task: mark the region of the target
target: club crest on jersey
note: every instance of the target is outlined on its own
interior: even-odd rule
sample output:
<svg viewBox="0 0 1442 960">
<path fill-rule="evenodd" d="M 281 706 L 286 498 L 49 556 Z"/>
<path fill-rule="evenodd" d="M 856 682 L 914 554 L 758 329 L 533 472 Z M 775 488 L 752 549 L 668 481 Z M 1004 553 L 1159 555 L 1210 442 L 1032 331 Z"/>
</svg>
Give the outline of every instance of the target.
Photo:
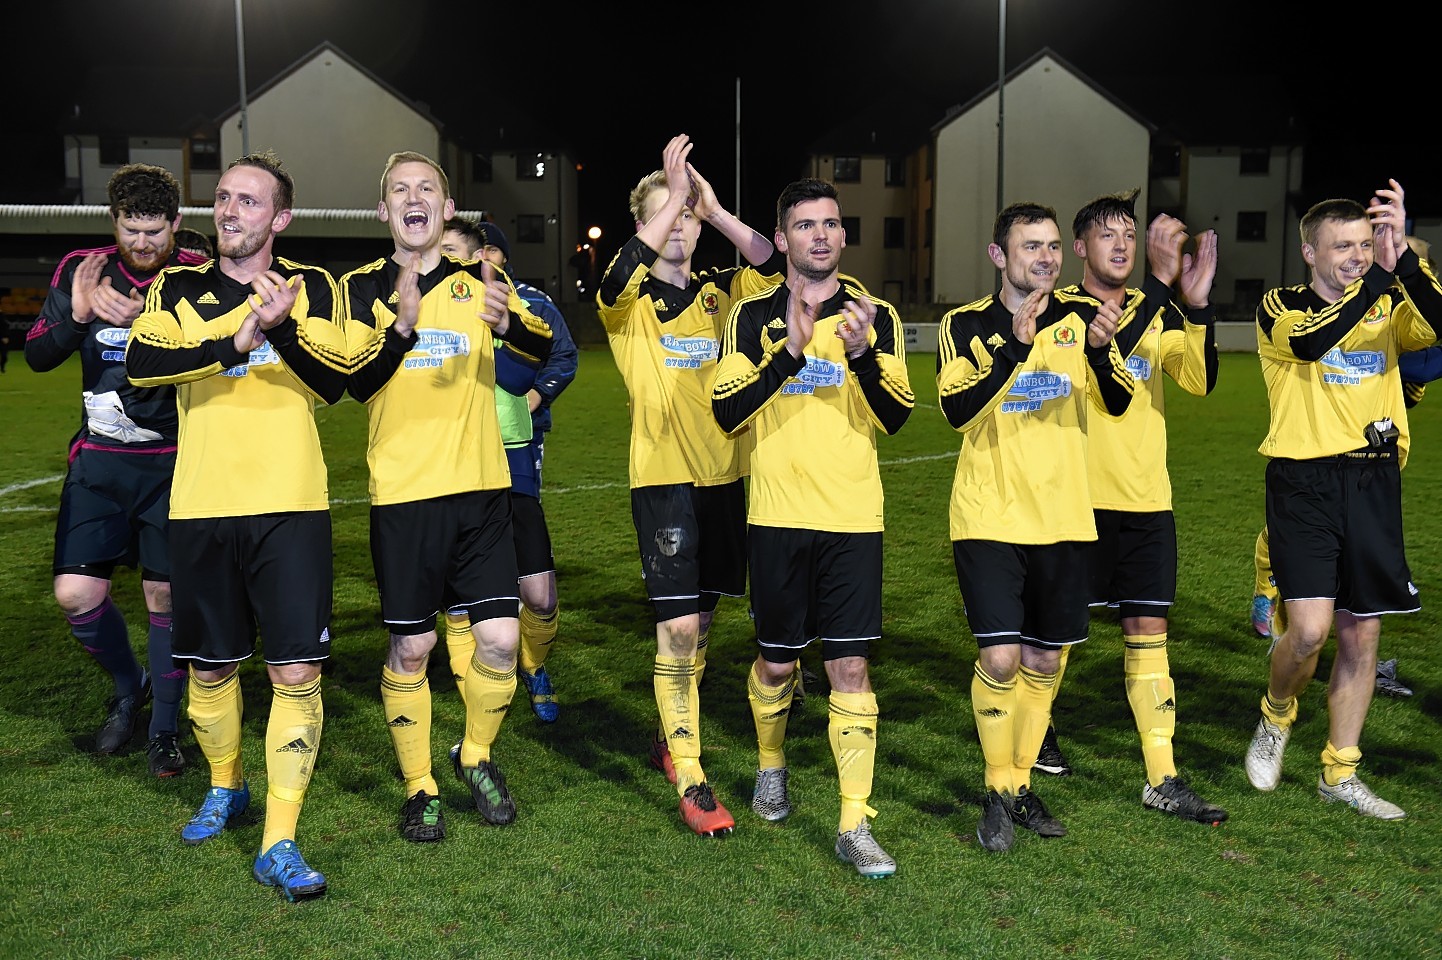
<svg viewBox="0 0 1442 960">
<path fill-rule="evenodd" d="M 456 278 L 450 283 L 450 295 L 453 302 L 460 303 L 469 302 L 472 298 L 472 291 L 464 279 Z"/>
<path fill-rule="evenodd" d="M 719 299 L 714 292 L 707 292 L 700 298 L 701 305 L 707 316 L 715 316 L 719 311 Z"/>
<path fill-rule="evenodd" d="M 1371 306 L 1364 316 L 1362 322 L 1369 325 L 1379 323 L 1386 319 L 1388 315 L 1383 309 L 1380 300 Z"/>
<path fill-rule="evenodd" d="M 1076 341 L 1076 334 L 1072 327 L 1062 324 L 1053 325 L 1052 332 L 1054 344 L 1059 347 L 1071 347 L 1075 345 Z"/>
<path fill-rule="evenodd" d="M 1069 376 L 1045 370 L 1033 370 L 1020 373 L 1008 392 L 1008 396 L 1016 398 L 1004 400 L 999 409 L 1004 413 L 1030 413 L 1039 410 L 1046 401 L 1070 396 L 1072 384 Z"/>
<path fill-rule="evenodd" d="M 660 337 L 660 343 L 664 350 L 676 356 L 667 356 L 664 361 L 664 366 L 668 368 L 700 368 L 704 362 L 714 362 L 719 356 L 719 343 L 716 339 L 702 336 L 685 337 L 666 334 Z"/>
</svg>

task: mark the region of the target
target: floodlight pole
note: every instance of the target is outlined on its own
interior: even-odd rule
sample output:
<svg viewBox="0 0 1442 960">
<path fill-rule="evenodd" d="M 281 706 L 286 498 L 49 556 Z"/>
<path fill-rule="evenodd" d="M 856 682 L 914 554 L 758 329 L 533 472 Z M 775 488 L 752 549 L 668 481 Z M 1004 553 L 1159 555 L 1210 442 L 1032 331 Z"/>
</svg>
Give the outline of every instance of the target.
<svg viewBox="0 0 1442 960">
<path fill-rule="evenodd" d="M 240 105 L 240 121 L 242 140 L 241 156 L 249 156 L 248 134 L 249 132 L 245 69 L 244 35 L 242 0 L 235 0 L 235 14 Z"/>
</svg>

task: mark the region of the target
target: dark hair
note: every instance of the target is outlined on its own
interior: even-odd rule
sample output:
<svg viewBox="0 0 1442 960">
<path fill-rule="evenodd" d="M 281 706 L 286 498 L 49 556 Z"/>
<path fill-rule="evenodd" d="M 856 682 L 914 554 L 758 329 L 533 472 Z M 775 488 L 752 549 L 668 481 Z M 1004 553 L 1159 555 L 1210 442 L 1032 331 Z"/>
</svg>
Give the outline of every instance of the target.
<svg viewBox="0 0 1442 960">
<path fill-rule="evenodd" d="M 179 214 L 180 186 L 175 177 L 164 167 L 135 162 L 118 168 L 108 181 L 107 191 L 111 216 L 117 219 L 123 215 L 151 218 L 161 218 L 173 223 Z"/>
<path fill-rule="evenodd" d="M 472 246 L 478 248 L 484 245 L 485 238 L 478 221 L 472 218 L 461 216 L 455 216 L 445 220 L 444 231 L 453 231 L 460 234 L 469 241 Z"/>
<path fill-rule="evenodd" d="M 784 230 L 789 212 L 797 205 L 810 200 L 823 199 L 838 200 L 838 211 L 840 206 L 837 192 L 833 184 L 828 181 L 815 178 L 802 178 L 787 185 L 782 191 L 778 199 L 776 209 L 777 213 L 776 222 L 778 229 Z"/>
<path fill-rule="evenodd" d="M 1140 188 L 1133 188 L 1127 191 L 1105 195 L 1097 198 L 1084 205 L 1075 215 L 1072 225 L 1074 239 L 1081 239 L 1086 231 L 1093 227 L 1103 227 L 1109 222 L 1121 220 L 1136 224 L 1135 202 L 1140 192 Z"/>
<path fill-rule="evenodd" d="M 263 152 L 249 154 L 231 161 L 225 169 L 229 170 L 237 166 L 251 166 L 268 172 L 278 181 L 274 196 L 274 201 L 277 212 L 292 209 L 294 201 L 294 179 L 285 169 L 280 159 L 273 151 L 268 150 Z"/>
<path fill-rule="evenodd" d="M 191 228 L 181 228 L 173 232 L 176 246 L 182 249 L 194 251 L 210 259 L 214 259 L 214 247 L 210 238 L 199 231 Z"/>
<path fill-rule="evenodd" d="M 1017 224 L 1028 224 L 1044 222 L 1049 220 L 1055 222 L 1057 218 L 1055 210 L 1051 207 L 1033 202 L 1018 202 L 1009 205 L 997 214 L 993 227 L 993 243 L 1005 250 L 1007 237 L 1012 227 Z"/>
<path fill-rule="evenodd" d="M 1323 222 L 1330 221 L 1342 223 L 1368 219 L 1366 208 L 1358 202 L 1350 199 L 1334 199 L 1322 200 L 1309 208 L 1300 221 L 1299 229 L 1301 241 L 1305 244 L 1315 247 L 1318 230 Z"/>
</svg>

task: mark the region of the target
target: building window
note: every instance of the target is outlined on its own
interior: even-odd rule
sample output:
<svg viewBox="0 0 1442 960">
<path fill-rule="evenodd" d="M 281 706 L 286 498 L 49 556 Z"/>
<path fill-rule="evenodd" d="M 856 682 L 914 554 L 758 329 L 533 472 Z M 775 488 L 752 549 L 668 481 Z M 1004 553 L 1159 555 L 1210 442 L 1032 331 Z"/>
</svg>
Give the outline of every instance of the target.
<svg viewBox="0 0 1442 960">
<path fill-rule="evenodd" d="M 833 181 L 840 183 L 861 183 L 861 158 L 857 156 L 835 156 L 833 170 Z"/>
<path fill-rule="evenodd" d="M 883 227 L 883 247 L 889 249 L 905 248 L 905 217 L 885 217 Z"/>
<path fill-rule="evenodd" d="M 906 186 L 906 156 L 894 155 L 886 158 L 885 167 L 884 185 L 897 187 Z"/>
<path fill-rule="evenodd" d="M 189 165 L 192 170 L 213 171 L 220 169 L 219 144 L 217 140 L 203 139 L 192 139 L 189 143 Z"/>
<path fill-rule="evenodd" d="M 533 151 L 519 150 L 516 155 L 516 177 L 517 181 L 540 180 L 545 179 L 547 164 L 547 157 L 542 153 Z"/>
<path fill-rule="evenodd" d="M 1150 154 L 1150 168 L 1149 175 L 1154 178 L 1170 178 L 1179 177 L 1181 173 L 1181 150 L 1176 144 L 1158 144 L 1153 147 Z"/>
<path fill-rule="evenodd" d="M 490 183 L 493 179 L 492 156 L 489 152 L 471 152 L 471 183 Z"/>
<path fill-rule="evenodd" d="M 1270 148 L 1242 148 L 1240 155 L 1239 173 L 1243 175 L 1264 175 L 1268 173 L 1271 153 Z"/>
<path fill-rule="evenodd" d="M 847 246 L 860 246 L 862 242 L 861 231 L 861 222 L 859 217 L 848 217 L 842 216 L 842 227 L 845 233 Z"/>
<path fill-rule="evenodd" d="M 1234 295 L 1232 305 L 1234 309 L 1251 313 L 1255 312 L 1263 297 L 1264 289 L 1264 281 L 1260 279 L 1239 279 L 1234 280 Z"/>
<path fill-rule="evenodd" d="M 516 241 L 522 243 L 545 243 L 545 216 L 540 214 L 519 214 L 517 218 L 516 233 Z"/>
<path fill-rule="evenodd" d="M 124 165 L 130 163 L 129 142 L 128 137 L 101 136 L 99 140 L 99 162 L 103 165 Z"/>
<path fill-rule="evenodd" d="M 1236 240 L 1241 241 L 1254 241 L 1258 242 L 1266 240 L 1266 213 L 1262 211 L 1239 211 L 1237 217 L 1237 231 Z"/>
</svg>

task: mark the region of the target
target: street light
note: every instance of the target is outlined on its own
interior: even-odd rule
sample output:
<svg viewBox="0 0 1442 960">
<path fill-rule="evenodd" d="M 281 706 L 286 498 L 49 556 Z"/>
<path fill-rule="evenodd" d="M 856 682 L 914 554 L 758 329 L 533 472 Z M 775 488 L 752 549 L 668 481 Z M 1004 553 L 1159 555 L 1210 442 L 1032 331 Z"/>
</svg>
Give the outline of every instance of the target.
<svg viewBox="0 0 1442 960">
<path fill-rule="evenodd" d="M 240 120 L 242 139 L 242 145 L 241 156 L 249 156 L 248 139 L 248 114 L 246 89 L 243 14 L 242 6 L 243 0 L 235 0 L 235 12 L 240 104 Z"/>
<path fill-rule="evenodd" d="M 589 252 L 589 265 L 588 284 L 590 289 L 594 290 L 597 285 L 596 256 L 596 243 L 602 235 L 601 227 L 593 225 L 587 230 L 587 235 L 591 242 L 587 245 Z"/>
</svg>

